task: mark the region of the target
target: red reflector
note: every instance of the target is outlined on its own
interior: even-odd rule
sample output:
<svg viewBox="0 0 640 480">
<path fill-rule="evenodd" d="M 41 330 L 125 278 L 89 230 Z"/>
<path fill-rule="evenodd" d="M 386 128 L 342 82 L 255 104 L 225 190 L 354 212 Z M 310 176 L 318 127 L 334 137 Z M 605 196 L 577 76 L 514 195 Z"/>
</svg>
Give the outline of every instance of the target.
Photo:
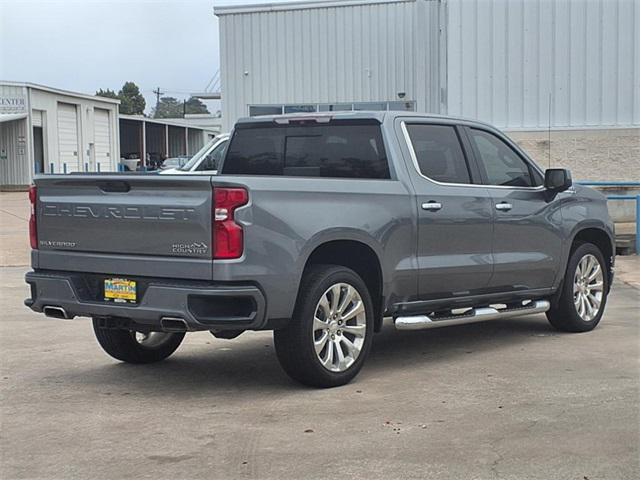
<svg viewBox="0 0 640 480">
<path fill-rule="evenodd" d="M 30 245 L 32 249 L 37 249 L 38 247 L 37 231 L 36 216 L 37 192 L 37 188 L 35 185 L 31 185 L 28 192 L 29 199 L 31 206 L 31 212 L 29 220 L 29 231 Z"/>
<path fill-rule="evenodd" d="M 248 202 L 248 192 L 243 188 L 235 188 L 215 187 L 214 192 L 213 233 L 214 259 L 231 259 L 241 257 L 243 252 L 243 231 L 241 226 L 235 222 L 234 215 L 235 210 Z"/>
</svg>

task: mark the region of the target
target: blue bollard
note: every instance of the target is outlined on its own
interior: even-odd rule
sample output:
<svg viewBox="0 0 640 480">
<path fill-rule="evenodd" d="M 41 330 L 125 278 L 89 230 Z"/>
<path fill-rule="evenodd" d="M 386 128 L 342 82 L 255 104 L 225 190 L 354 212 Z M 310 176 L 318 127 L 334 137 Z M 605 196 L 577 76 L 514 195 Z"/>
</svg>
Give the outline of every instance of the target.
<svg viewBox="0 0 640 480">
<path fill-rule="evenodd" d="M 636 195 L 636 236 L 635 241 L 636 255 L 640 255 L 640 195 Z"/>
</svg>

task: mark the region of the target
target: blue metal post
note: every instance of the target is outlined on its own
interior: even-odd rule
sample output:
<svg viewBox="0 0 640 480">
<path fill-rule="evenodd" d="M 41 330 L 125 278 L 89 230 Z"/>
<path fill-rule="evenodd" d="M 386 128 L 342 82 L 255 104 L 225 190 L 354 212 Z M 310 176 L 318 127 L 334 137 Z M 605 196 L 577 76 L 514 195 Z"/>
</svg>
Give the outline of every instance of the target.
<svg viewBox="0 0 640 480">
<path fill-rule="evenodd" d="M 53 174 L 54 172 L 54 163 L 50 163 L 50 173 Z"/>
<path fill-rule="evenodd" d="M 636 255 L 640 255 L 640 195 L 636 195 L 636 236 L 635 241 Z"/>
</svg>

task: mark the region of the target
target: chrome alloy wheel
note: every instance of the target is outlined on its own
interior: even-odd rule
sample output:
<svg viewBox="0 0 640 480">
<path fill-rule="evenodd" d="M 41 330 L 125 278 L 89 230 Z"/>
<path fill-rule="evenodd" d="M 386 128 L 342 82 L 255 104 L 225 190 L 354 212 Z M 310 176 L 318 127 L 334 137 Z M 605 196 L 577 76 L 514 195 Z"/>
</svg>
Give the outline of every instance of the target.
<svg viewBox="0 0 640 480">
<path fill-rule="evenodd" d="M 574 303 L 576 311 L 583 321 L 592 321 L 598 314 L 603 299 L 604 287 L 604 274 L 600 264 L 593 254 L 588 254 L 580 259 L 575 271 L 573 289 Z"/>
<path fill-rule="evenodd" d="M 359 293 L 353 286 L 346 283 L 335 283 L 321 297 L 316 307 L 313 325 L 313 337 L 316 355 L 325 368 L 333 372 L 344 372 L 356 361 L 363 347 L 366 331 L 366 315 L 364 303 Z"/>
<path fill-rule="evenodd" d="M 173 334 L 165 332 L 146 332 L 131 331 L 132 335 L 136 342 L 142 346 L 148 348 L 152 349 L 157 348 L 163 345 L 171 339 Z"/>
</svg>

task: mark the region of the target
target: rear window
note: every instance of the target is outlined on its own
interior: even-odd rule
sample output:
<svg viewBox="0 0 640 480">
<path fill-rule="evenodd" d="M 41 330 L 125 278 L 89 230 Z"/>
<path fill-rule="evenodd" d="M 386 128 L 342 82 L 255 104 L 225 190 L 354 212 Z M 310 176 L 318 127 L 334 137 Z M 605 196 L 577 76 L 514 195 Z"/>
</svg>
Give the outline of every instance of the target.
<svg viewBox="0 0 640 480">
<path fill-rule="evenodd" d="M 350 124 L 283 126 L 256 126 L 237 128 L 234 134 L 222 168 L 222 174 L 249 175 L 266 175 L 322 177 L 386 179 L 390 178 L 389 168 L 380 130 L 380 124 Z"/>
</svg>

